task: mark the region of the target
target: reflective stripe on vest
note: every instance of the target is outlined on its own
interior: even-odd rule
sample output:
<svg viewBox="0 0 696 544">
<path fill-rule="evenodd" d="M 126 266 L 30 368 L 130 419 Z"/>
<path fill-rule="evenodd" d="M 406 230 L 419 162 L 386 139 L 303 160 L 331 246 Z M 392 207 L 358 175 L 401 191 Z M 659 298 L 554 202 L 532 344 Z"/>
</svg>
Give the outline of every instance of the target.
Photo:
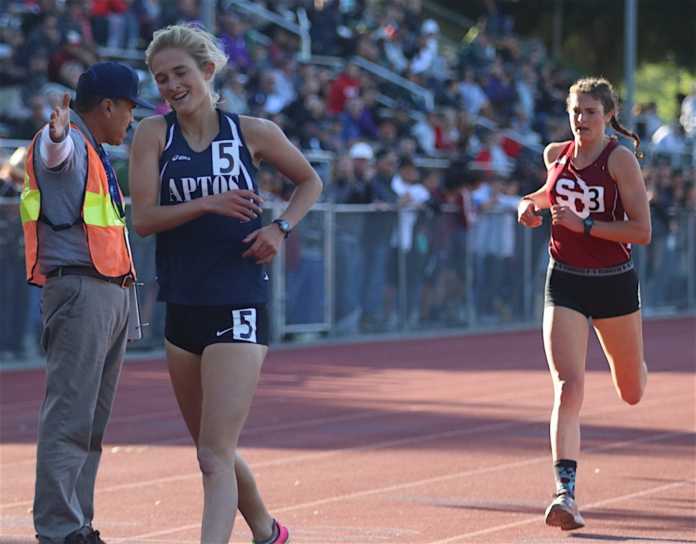
<svg viewBox="0 0 696 544">
<path fill-rule="evenodd" d="M 83 203 L 81 212 L 90 258 L 95 269 L 103 275 L 114 277 L 130 274 L 135 277 L 124 218 L 120 216 L 111 199 L 106 172 L 97 152 L 83 133 L 83 138 L 87 151 L 87 177 Z M 34 167 L 34 153 L 41 131 L 39 131 L 30 145 L 25 162 L 25 180 L 20 202 L 20 212 L 25 238 L 25 259 L 27 282 L 42 286 L 47 279 L 40 273 L 38 265 L 38 225 L 41 209 L 41 195 Z M 79 130 L 75 125 L 71 125 L 72 130 Z"/>
</svg>

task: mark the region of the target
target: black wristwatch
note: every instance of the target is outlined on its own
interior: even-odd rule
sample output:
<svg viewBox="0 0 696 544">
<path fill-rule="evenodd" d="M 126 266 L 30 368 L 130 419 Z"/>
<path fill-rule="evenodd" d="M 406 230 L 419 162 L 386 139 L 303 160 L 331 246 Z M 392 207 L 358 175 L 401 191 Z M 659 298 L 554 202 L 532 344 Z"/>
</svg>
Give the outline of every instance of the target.
<svg viewBox="0 0 696 544">
<path fill-rule="evenodd" d="M 272 221 L 272 223 L 277 225 L 280 230 L 284 235 L 285 238 L 287 238 L 291 231 L 291 228 L 289 222 L 283 219 L 276 219 Z"/>
<path fill-rule="evenodd" d="M 592 218 L 588 216 L 588 217 L 583 220 L 584 234 L 586 236 L 590 236 L 590 232 L 593 227 L 594 222 Z"/>
</svg>

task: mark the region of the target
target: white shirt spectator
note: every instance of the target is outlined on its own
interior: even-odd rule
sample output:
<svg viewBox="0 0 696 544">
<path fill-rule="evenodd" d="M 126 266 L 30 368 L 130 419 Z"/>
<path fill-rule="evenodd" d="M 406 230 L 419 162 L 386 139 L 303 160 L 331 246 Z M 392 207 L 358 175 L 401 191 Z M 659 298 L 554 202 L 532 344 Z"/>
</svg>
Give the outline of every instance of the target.
<svg viewBox="0 0 696 544">
<path fill-rule="evenodd" d="M 431 37 L 427 41 L 424 47 L 421 48 L 416 54 L 411 62 L 411 71 L 415 74 L 424 73 L 430 71 L 435 62 L 437 56 L 438 46 L 437 38 Z"/>
<path fill-rule="evenodd" d="M 473 82 L 462 81 L 459 85 L 459 91 L 461 96 L 464 109 L 472 116 L 477 116 L 482 108 L 488 103 L 488 98 L 478 84 Z"/>
<path fill-rule="evenodd" d="M 681 107 L 681 111 L 680 122 L 686 133 L 689 137 L 696 137 L 696 86 L 695 84 L 694 92 L 683 100 Z"/>
<path fill-rule="evenodd" d="M 403 52 L 402 44 L 400 40 L 386 41 L 384 47 L 385 54 L 388 61 L 396 72 L 401 73 L 408 67 L 408 61 Z"/>
<path fill-rule="evenodd" d="M 534 91 L 527 81 L 521 80 L 516 83 L 516 88 L 518 99 L 518 106 L 526 118 L 530 119 L 534 117 L 535 101 Z"/>
<path fill-rule="evenodd" d="M 472 227 L 471 234 L 472 252 L 481 255 L 492 255 L 500 257 L 510 257 L 514 255 L 515 247 L 515 239 L 517 227 L 515 213 L 520 200 L 519 196 L 509 195 L 495 191 L 491 184 L 483 183 L 472 194 L 472 199 L 477 210 L 481 210 L 477 216 L 477 220 Z"/>
<path fill-rule="evenodd" d="M 417 123 L 411 128 L 411 133 L 425 153 L 430 156 L 435 155 L 436 147 L 435 148 L 436 140 L 435 131 L 427 117 L 421 117 Z"/>
<path fill-rule="evenodd" d="M 430 199 L 430 194 L 426 188 L 420 183 L 411 184 L 407 183 L 397 174 L 392 180 L 391 185 L 393 191 L 398 195 L 400 199 L 407 198 L 408 202 L 399 212 L 400 217 L 398 230 L 394 234 L 392 241 L 392 246 L 399 247 L 405 251 L 410 251 L 413 243 L 413 231 L 418 215 L 418 208 Z"/>
<path fill-rule="evenodd" d="M 684 153 L 686 151 L 686 147 L 684 138 L 680 133 L 677 123 L 673 123 L 669 124 L 665 124 L 655 131 L 652 137 L 652 142 L 655 147 L 655 151 L 676 154 Z"/>
</svg>

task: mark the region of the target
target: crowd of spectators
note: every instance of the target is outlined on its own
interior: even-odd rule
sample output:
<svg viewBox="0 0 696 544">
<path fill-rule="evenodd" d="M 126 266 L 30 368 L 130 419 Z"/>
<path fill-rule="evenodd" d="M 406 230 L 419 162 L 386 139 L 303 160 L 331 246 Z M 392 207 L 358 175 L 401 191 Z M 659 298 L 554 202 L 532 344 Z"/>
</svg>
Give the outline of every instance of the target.
<svg viewBox="0 0 696 544">
<path fill-rule="evenodd" d="M 441 277 L 432 263 L 445 254 L 461 267 L 461 254 L 479 254 L 474 274 L 488 274 L 487 288 L 474 290 L 485 310 L 500 317 L 513 309 L 500 308 L 500 300 L 510 300 L 502 274 L 515 256 L 515 226 L 511 214 L 520 195 L 537 188 L 545 176 L 541 155 L 544 143 L 571 137 L 564 103 L 569 85 L 578 76 L 550 59 L 541 41 L 520 38 L 495 0 L 481 0 L 487 14 L 464 28 L 464 35 L 447 38 L 436 19 L 428 17 L 420 0 L 272 0 L 254 3 L 294 23 L 302 9 L 311 24 L 311 59 L 301 59 L 299 36 L 260 18 L 235 10 L 233 0 L 218 0 L 215 30 L 230 60 L 217 83 L 222 109 L 272 119 L 320 166 L 327 187 L 323 199 L 338 204 L 383 204 L 385 215 L 345 213 L 337 218 L 336 321 L 347 333 L 388 324 L 397 304 L 394 292 L 397 276 L 396 256 L 405 254 L 410 277 L 407 319 L 427 320 L 435 300 L 446 304 L 461 277 Z M 157 91 L 144 66 L 142 51 L 157 28 L 176 22 L 201 23 L 201 0 L 0 0 L 2 23 L 0 27 L 0 138 L 29 139 L 46 121 L 52 106 L 75 87 L 79 74 L 92 62 L 106 58 L 127 59 L 141 72 L 144 96 L 157 103 Z M 696 210 L 696 90 L 680 98 L 680 118 L 661 120 L 653 104 L 642 105 L 635 111 L 639 136 L 655 150 L 644 169 L 656 218 L 665 232 L 677 229 L 679 210 Z M 432 93 L 434 106 L 429 109 L 422 98 L 366 69 L 355 59 L 365 59 Z M 262 168 L 258 176 L 266 200 L 285 200 L 288 188 L 277 173 Z M 18 194 L 22 177 L 7 163 L 0 173 L 1 195 Z M 422 218 L 448 208 L 455 210 L 449 221 L 425 224 Z M 499 213 L 507 218 L 490 222 L 484 212 Z M 398 222 L 394 208 L 404 212 Z M 168 107 L 160 102 L 159 113 Z"/>
</svg>

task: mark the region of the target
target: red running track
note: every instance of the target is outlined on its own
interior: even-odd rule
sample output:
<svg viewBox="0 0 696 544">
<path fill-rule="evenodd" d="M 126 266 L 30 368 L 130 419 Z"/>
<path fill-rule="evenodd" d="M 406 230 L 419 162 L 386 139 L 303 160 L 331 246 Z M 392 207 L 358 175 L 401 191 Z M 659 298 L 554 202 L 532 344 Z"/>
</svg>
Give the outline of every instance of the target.
<svg viewBox="0 0 696 544">
<path fill-rule="evenodd" d="M 274 350 L 269 356 L 241 445 L 273 514 L 290 526 L 294 544 L 379 544 L 512 543 L 599 542 L 696 543 L 695 376 L 696 318 L 650 321 L 645 326 L 646 356 L 651 372 L 645 398 L 633 408 L 618 400 L 597 341 L 591 342 L 583 419 L 583 453 L 579 463 L 578 498 L 589 525 L 571 534 L 544 527 L 542 514 L 553 488 L 548 441 L 548 422 L 552 393 L 539 331 L 518 332 Z M 95 524 L 109 543 L 197 543 L 202 496 L 195 456 L 177 411 L 163 361 L 126 364 L 108 434 L 97 488 Z M 3 372 L 0 390 L 0 543 L 13 544 L 34 542 L 31 516 L 36 422 L 44 382 L 41 371 Z M 239 515 L 232 542 L 251 541 L 243 519 Z"/>
</svg>

